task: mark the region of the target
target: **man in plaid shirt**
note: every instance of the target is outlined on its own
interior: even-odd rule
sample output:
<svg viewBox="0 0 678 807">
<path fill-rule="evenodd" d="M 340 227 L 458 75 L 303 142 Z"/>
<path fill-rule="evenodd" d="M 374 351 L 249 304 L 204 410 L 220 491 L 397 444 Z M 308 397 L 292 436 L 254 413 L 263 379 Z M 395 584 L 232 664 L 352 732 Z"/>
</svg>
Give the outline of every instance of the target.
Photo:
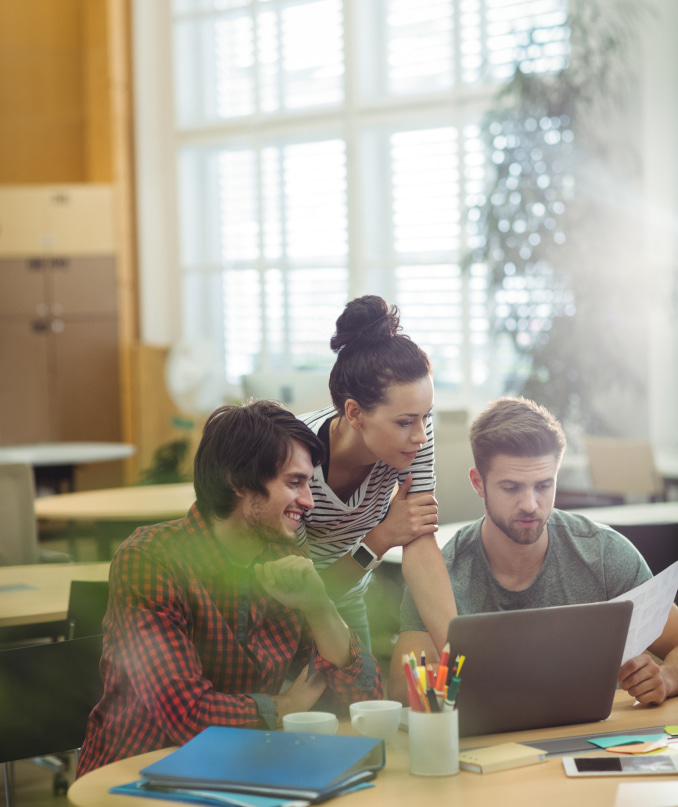
<svg viewBox="0 0 678 807">
<path fill-rule="evenodd" d="M 296 531 L 303 512 L 314 507 L 308 483 L 323 454 L 322 444 L 307 426 L 277 404 L 261 401 L 217 409 L 208 420 L 195 458 L 194 479 L 197 500 L 184 519 L 140 528 L 120 546 L 111 564 L 109 606 L 103 623 L 104 637 L 101 671 L 104 682 L 104 696 L 91 713 L 77 771 L 77 776 L 115 760 L 185 742 L 210 725 L 275 728 L 286 713 L 309 710 L 323 694 L 339 709 L 354 701 L 382 697 L 382 684 L 376 662 L 339 616 L 311 562 L 296 546 Z M 281 693 L 285 681 L 294 682 Z"/>
</svg>

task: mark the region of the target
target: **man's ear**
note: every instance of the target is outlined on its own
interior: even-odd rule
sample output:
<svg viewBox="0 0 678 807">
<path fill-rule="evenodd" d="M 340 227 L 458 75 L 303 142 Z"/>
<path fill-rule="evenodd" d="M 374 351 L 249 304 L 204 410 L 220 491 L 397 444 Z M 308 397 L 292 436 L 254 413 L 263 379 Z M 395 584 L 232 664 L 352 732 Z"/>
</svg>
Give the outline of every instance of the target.
<svg viewBox="0 0 678 807">
<path fill-rule="evenodd" d="M 363 411 L 358 402 L 350 398 L 346 400 L 344 407 L 344 415 L 348 423 L 353 429 L 358 430 L 362 427 L 362 417 Z"/>
<path fill-rule="evenodd" d="M 479 496 L 484 499 L 485 498 L 484 483 L 483 479 L 480 473 L 477 468 L 471 468 L 469 473 L 469 477 L 472 485 L 474 489 Z"/>
</svg>

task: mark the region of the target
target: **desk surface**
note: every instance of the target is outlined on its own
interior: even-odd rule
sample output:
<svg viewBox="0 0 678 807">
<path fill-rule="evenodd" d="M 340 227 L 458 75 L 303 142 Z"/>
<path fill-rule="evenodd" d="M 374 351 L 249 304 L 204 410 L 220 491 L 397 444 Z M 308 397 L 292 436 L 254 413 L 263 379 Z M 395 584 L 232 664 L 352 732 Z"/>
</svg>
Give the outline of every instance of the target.
<svg viewBox="0 0 678 807">
<path fill-rule="evenodd" d="M 183 517 L 195 500 L 195 493 L 192 483 L 171 484 L 127 487 L 69 493 L 37 498 L 35 502 L 35 513 L 38 518 L 57 520 L 91 520 L 152 522 Z"/>
<path fill-rule="evenodd" d="M 560 758 L 550 758 L 541 764 L 483 775 L 463 771 L 455 777 L 419 777 L 409 773 L 408 736 L 400 731 L 393 744 L 386 747 L 386 767 L 377 774 L 376 787 L 340 797 L 342 807 L 374 807 L 385 804 L 406 807 L 418 804 L 450 804 L 468 807 L 485 807 L 495 804 L 505 807 L 572 807 L 573 803 L 580 807 L 613 807 L 619 783 L 639 780 L 619 777 L 580 779 L 569 779 L 564 775 Z M 612 715 L 604 722 L 581 726 L 471 738 L 460 741 L 463 748 L 512 741 L 533 741 L 552 737 L 612 731 L 662 725 L 678 720 L 678 703 L 670 701 L 662 706 L 649 708 L 636 705 L 626 693 L 618 692 Z M 137 780 L 140 769 L 168 753 L 173 749 L 163 749 L 126 760 L 122 760 L 87 774 L 72 785 L 68 792 L 68 801 L 77 807 L 120 807 L 124 800 L 108 793 L 109 787 Z M 149 807 L 148 798 L 125 797 L 124 804 L 130 807 Z M 645 781 L 668 781 L 673 777 L 644 777 Z M 153 803 L 159 806 L 177 803 L 153 798 Z M 349 724 L 343 723 L 340 732 L 349 734 L 353 732 Z"/>
<path fill-rule="evenodd" d="M 0 627 L 39 624 L 66 620 L 71 580 L 95 581 L 108 579 L 109 561 L 99 563 L 53 563 L 0 567 Z"/>
<path fill-rule="evenodd" d="M 122 459 L 133 455 L 136 451 L 136 447 L 130 444 L 107 442 L 63 442 L 55 443 L 30 444 L 13 446 L 0 446 L 0 463 L 4 464 L 15 463 L 24 463 L 34 466 L 50 466 L 73 465 L 84 463 L 99 462 Z"/>
</svg>

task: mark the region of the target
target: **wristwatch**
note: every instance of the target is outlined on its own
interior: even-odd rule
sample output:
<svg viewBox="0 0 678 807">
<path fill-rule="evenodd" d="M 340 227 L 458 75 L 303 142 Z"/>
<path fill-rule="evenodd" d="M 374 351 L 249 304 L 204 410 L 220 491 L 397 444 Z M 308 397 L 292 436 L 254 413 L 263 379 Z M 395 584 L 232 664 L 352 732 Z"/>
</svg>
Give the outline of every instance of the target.
<svg viewBox="0 0 678 807">
<path fill-rule="evenodd" d="M 355 544 L 351 551 L 351 555 L 356 562 L 366 571 L 376 568 L 381 564 L 382 560 L 377 556 L 375 552 L 362 542 Z"/>
</svg>

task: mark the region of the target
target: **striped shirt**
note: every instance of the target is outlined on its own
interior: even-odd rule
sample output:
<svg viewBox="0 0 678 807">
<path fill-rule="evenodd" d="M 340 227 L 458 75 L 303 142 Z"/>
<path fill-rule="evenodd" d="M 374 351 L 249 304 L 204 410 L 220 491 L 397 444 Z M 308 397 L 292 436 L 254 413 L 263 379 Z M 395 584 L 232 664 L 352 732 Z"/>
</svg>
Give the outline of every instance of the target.
<svg viewBox="0 0 678 807">
<path fill-rule="evenodd" d="M 385 518 L 397 483 L 402 483 L 411 472 L 413 480 L 411 492 L 426 492 L 435 490 L 433 426 L 430 418 L 426 427 L 427 442 L 418 453 L 409 469 L 399 470 L 378 460 L 365 480 L 346 502 L 341 501 L 328 486 L 321 466 L 316 466 L 310 486 L 314 502 L 314 510 L 306 512 L 298 532 L 300 546 L 308 543 L 312 560 L 318 569 L 323 569 L 351 550 L 370 530 Z M 317 435 L 324 422 L 338 414 L 334 406 L 298 417 Z M 362 599 L 372 572 L 367 572 L 356 585 L 342 596 L 336 605 L 343 607 Z"/>
</svg>

